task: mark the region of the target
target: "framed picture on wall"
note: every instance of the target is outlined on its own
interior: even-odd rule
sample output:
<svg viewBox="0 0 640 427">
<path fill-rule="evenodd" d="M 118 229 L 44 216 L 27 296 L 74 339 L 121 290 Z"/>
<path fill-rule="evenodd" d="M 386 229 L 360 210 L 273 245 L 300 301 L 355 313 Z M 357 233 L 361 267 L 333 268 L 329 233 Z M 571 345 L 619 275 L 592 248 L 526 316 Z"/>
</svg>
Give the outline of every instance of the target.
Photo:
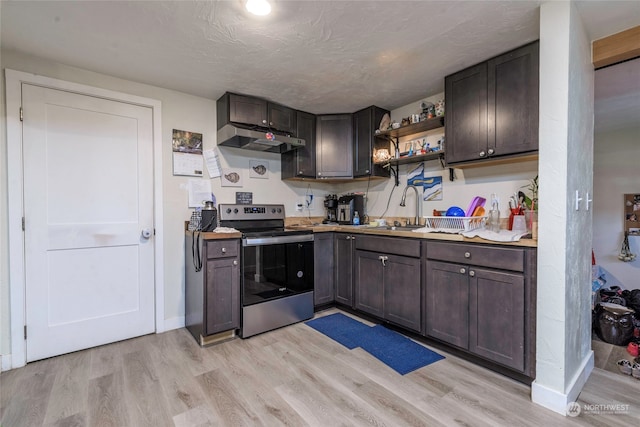
<svg viewBox="0 0 640 427">
<path fill-rule="evenodd" d="M 221 177 L 221 187 L 243 187 L 242 173 L 242 169 L 223 169 Z"/>
<path fill-rule="evenodd" d="M 265 179 L 269 179 L 269 165 L 267 161 L 261 160 L 250 160 L 249 178 Z"/>
</svg>

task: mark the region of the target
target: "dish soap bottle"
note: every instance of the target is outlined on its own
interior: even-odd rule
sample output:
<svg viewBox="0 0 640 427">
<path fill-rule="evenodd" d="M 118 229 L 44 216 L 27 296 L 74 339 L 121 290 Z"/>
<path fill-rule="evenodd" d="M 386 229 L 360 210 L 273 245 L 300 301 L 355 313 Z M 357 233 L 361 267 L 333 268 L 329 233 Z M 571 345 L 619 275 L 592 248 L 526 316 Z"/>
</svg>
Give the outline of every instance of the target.
<svg viewBox="0 0 640 427">
<path fill-rule="evenodd" d="M 494 192 L 491 196 L 491 204 L 492 208 L 489 212 L 489 227 L 490 231 L 497 233 L 500 231 L 500 219 L 499 204 L 499 200 Z"/>
<path fill-rule="evenodd" d="M 359 216 L 358 211 L 355 211 L 354 214 L 353 221 L 353 225 L 358 225 L 360 224 L 360 220 Z"/>
</svg>

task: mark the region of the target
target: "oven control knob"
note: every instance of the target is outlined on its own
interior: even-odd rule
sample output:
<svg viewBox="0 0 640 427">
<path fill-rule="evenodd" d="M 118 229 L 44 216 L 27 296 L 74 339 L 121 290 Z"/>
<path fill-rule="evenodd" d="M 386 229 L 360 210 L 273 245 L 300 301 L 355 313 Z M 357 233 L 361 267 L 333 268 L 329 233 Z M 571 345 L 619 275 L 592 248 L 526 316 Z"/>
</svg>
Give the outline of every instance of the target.
<svg viewBox="0 0 640 427">
<path fill-rule="evenodd" d="M 273 207 L 271 210 L 272 213 L 275 213 L 276 211 L 275 207 L 274 209 Z"/>
<path fill-rule="evenodd" d="M 236 207 L 233 211 L 234 214 L 237 214 L 238 213 L 238 209 Z"/>
<path fill-rule="evenodd" d="M 231 212 L 231 208 L 227 208 L 226 211 L 227 214 L 230 214 Z"/>
<path fill-rule="evenodd" d="M 277 212 L 280 213 L 282 212 L 282 209 L 281 208 L 277 208 Z"/>
</svg>

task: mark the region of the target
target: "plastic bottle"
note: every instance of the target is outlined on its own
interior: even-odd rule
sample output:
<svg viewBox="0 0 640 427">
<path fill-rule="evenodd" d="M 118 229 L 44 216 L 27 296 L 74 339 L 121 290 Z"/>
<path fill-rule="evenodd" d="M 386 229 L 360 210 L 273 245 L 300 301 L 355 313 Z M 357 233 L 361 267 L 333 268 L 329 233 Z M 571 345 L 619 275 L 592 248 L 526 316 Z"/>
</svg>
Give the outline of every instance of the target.
<svg viewBox="0 0 640 427">
<path fill-rule="evenodd" d="M 355 211 L 354 214 L 353 221 L 353 225 L 358 225 L 360 224 L 360 220 L 359 215 L 357 211 Z"/>
</svg>

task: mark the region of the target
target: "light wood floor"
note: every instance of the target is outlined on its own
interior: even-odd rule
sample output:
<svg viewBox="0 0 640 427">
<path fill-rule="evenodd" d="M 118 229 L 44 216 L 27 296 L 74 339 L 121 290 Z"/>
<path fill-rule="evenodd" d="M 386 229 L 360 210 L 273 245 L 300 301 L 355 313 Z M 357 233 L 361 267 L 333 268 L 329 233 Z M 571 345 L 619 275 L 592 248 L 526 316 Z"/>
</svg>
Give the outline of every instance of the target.
<svg viewBox="0 0 640 427">
<path fill-rule="evenodd" d="M 531 403 L 529 387 L 440 351 L 447 358 L 403 376 L 398 374 L 361 349 L 349 350 L 304 324 L 300 323 L 244 340 L 239 339 L 202 349 L 185 329 L 142 337 L 32 363 L 25 367 L 0 374 L 0 426 L 5 427 L 38 426 L 355 426 L 363 425 L 382 426 L 635 426 L 640 425 L 640 380 L 595 368 L 580 397 L 581 404 L 630 404 L 628 413 L 613 415 L 582 414 L 576 418 L 564 417 Z M 318 315 L 335 312 L 331 309 Z"/>
</svg>

